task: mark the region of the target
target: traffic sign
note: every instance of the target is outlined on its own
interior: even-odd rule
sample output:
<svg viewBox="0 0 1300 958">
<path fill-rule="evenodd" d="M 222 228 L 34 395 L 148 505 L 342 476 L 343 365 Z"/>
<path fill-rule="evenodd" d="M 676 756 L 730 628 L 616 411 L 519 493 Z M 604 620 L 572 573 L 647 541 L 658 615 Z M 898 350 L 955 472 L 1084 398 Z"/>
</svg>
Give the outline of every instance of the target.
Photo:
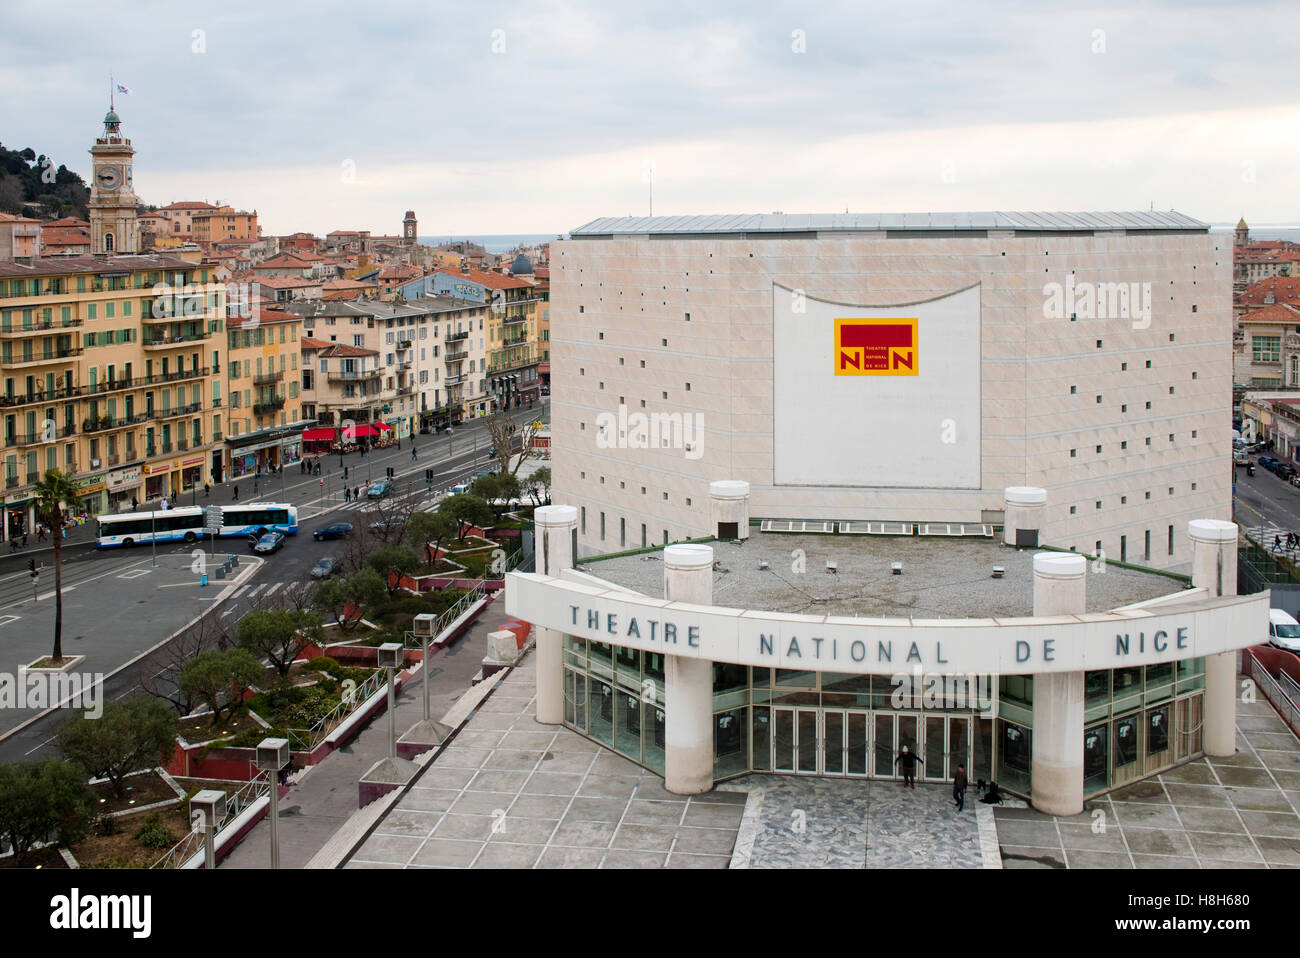
<svg viewBox="0 0 1300 958">
<path fill-rule="evenodd" d="M 223 512 L 220 506 L 212 505 L 205 508 L 205 521 L 204 526 L 206 532 L 213 533 L 219 533 L 223 524 Z"/>
</svg>

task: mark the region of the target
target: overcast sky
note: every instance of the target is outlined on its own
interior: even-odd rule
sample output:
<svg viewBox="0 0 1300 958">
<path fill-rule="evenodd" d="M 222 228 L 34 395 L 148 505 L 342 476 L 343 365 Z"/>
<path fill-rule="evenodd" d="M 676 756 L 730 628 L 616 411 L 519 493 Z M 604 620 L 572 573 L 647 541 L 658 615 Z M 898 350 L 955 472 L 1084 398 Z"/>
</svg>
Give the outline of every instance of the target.
<svg viewBox="0 0 1300 958">
<path fill-rule="evenodd" d="M 351 228 L 398 234 L 405 209 L 416 210 L 422 235 L 566 231 L 599 216 L 648 213 L 652 165 L 654 214 L 745 212 L 1174 209 L 1211 222 L 1300 223 L 1300 69 L 1294 39 L 1296 5 L 1282 2 L 960 3 L 612 3 L 602 0 L 472 4 L 351 2 L 69 4 L 46 2 L 6 5 L 0 17 L 0 142 L 11 148 L 33 147 L 89 177 L 89 148 L 108 105 L 109 73 L 133 91 L 116 104 L 136 151 L 134 187 L 146 203 L 216 198 L 258 212 L 265 232 Z"/>
</svg>

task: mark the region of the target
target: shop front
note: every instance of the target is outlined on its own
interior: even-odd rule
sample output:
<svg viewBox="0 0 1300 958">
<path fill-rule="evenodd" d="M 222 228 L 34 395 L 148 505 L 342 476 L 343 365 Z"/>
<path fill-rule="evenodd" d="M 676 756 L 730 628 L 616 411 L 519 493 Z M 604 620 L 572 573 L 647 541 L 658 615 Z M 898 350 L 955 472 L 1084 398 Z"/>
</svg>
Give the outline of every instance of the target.
<svg viewBox="0 0 1300 958">
<path fill-rule="evenodd" d="M 29 497 L 4 504 L 5 539 L 20 538 L 34 529 L 34 523 L 33 504 Z"/>
<path fill-rule="evenodd" d="M 106 474 L 107 512 L 131 511 L 134 503 L 139 504 L 143 481 L 143 472 L 141 466 L 134 466 L 111 471 Z"/>
<path fill-rule="evenodd" d="M 108 496 L 107 491 L 107 472 L 101 472 L 82 478 L 73 479 L 73 483 L 77 490 L 74 515 L 92 518 L 107 511 Z"/>
<path fill-rule="evenodd" d="M 182 461 L 180 471 L 180 487 L 182 491 L 192 491 L 203 484 L 203 471 L 204 457 L 200 455 Z"/>
<path fill-rule="evenodd" d="M 172 462 L 161 462 L 159 463 L 146 463 L 143 468 L 144 474 L 144 500 L 147 501 L 159 499 L 169 494 L 170 488 L 169 483 Z"/>
</svg>

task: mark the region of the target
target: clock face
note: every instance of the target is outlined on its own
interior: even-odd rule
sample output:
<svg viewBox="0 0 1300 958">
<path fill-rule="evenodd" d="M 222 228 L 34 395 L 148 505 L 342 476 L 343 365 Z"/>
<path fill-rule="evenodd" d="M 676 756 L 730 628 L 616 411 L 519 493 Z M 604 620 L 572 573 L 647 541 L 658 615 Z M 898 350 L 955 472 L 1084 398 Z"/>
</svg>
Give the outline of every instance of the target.
<svg viewBox="0 0 1300 958">
<path fill-rule="evenodd" d="M 115 190 L 121 181 L 121 174 L 118 168 L 114 166 L 105 166 L 100 169 L 97 175 L 97 181 L 100 187 L 107 190 Z"/>
</svg>

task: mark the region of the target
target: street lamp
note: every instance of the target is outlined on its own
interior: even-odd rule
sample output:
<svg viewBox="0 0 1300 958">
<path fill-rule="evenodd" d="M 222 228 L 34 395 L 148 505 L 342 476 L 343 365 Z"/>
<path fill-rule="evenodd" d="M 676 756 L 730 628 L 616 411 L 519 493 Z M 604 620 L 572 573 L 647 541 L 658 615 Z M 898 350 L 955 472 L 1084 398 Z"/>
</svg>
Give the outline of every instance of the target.
<svg viewBox="0 0 1300 958">
<path fill-rule="evenodd" d="M 386 670 L 389 753 L 389 758 L 396 758 L 395 746 L 396 742 L 394 706 L 394 675 L 397 668 L 401 666 L 404 649 L 404 645 L 400 643 L 385 643 L 378 647 L 378 665 Z"/>
<path fill-rule="evenodd" d="M 279 869 L 279 848 L 277 831 L 279 772 L 289 761 L 290 757 L 288 740 L 283 738 L 266 738 L 260 742 L 256 749 L 256 765 L 259 770 L 267 772 L 270 785 L 270 819 L 271 869 Z"/>
<path fill-rule="evenodd" d="M 190 808 L 191 820 L 197 830 L 202 830 L 204 834 L 205 858 L 205 867 L 210 873 L 215 867 L 215 835 L 218 823 L 224 819 L 226 812 L 227 795 L 223 790 L 205 789 L 196 793 L 190 800 Z M 196 812 L 200 820 L 195 821 Z"/>
</svg>

